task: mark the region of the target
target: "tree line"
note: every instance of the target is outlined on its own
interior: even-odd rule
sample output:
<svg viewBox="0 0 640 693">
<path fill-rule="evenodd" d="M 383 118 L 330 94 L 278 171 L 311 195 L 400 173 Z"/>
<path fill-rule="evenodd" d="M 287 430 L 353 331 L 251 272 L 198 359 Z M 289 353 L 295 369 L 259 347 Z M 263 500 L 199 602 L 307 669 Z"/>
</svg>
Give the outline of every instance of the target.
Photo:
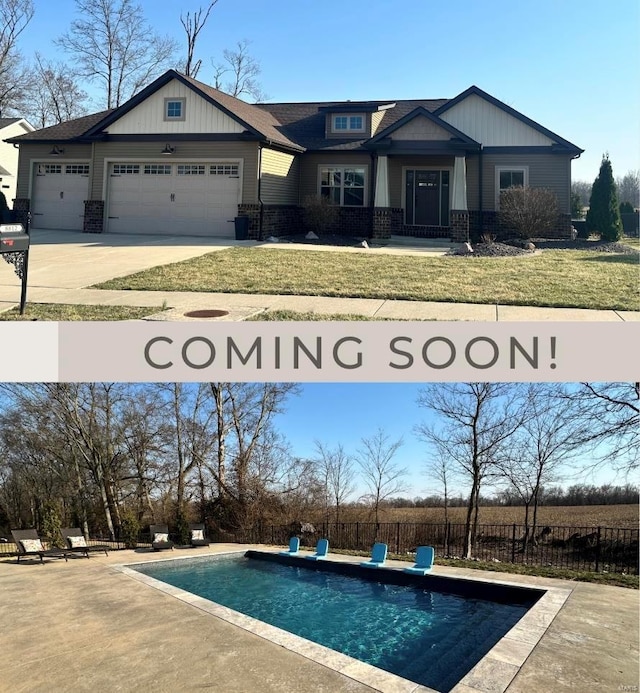
<svg viewBox="0 0 640 693">
<path fill-rule="evenodd" d="M 276 424 L 277 416 L 294 402 L 299 386 L 283 383 L 128 384 L 124 383 L 42 384 L 0 384 L 0 527 L 34 526 L 48 530 L 62 525 L 80 526 L 86 534 L 115 538 L 125 531 L 134 533 L 154 522 L 168 522 L 175 533 L 184 536 L 190 521 L 205 521 L 210 528 L 230 533 L 246 531 L 258 523 L 283 524 L 316 519 L 339 522 L 346 508 L 356 500 L 367 507 L 371 520 L 379 524 L 385 507 L 406 492 L 407 469 L 398 461 L 403 439 L 394 439 L 381 429 L 364 433 L 354 451 L 318 438 L 312 457 L 297 456 Z M 527 537 L 536 534 L 537 508 L 549 499 L 551 484 L 561 481 L 568 465 L 607 464 L 627 472 L 638 467 L 639 431 L 638 385 L 633 383 L 583 384 L 576 386 L 553 384 L 442 383 L 425 385 L 415 406 L 428 412 L 427 422 L 412 431 L 424 444 L 424 466 L 429 484 L 436 487 L 446 513 L 459 494 L 451 489 L 466 487 L 466 554 L 471 555 L 476 540 L 479 510 L 489 489 L 507 494 L 511 501 L 524 506 Z"/>
<path fill-rule="evenodd" d="M 171 67 L 196 79 L 202 67 L 202 59 L 196 58 L 198 40 L 218 0 L 214 0 L 194 11 L 181 12 L 178 18 L 184 32 L 183 45 L 174 38 L 156 30 L 146 17 L 142 7 L 133 0 L 75 0 L 75 17 L 65 32 L 53 39 L 53 43 L 67 59 L 50 60 L 38 52 L 26 57 L 20 49 L 21 41 L 28 36 L 29 26 L 35 14 L 34 0 L 0 0 L 0 115 L 24 117 L 37 127 L 45 127 L 85 115 L 91 110 L 117 108 L 151 81 Z M 210 81 L 215 87 L 233 95 L 258 100 L 266 99 L 259 80 L 260 64 L 249 52 L 249 40 L 243 39 L 210 59 Z M 95 95 L 92 99 L 87 91 L 90 87 Z"/>
</svg>

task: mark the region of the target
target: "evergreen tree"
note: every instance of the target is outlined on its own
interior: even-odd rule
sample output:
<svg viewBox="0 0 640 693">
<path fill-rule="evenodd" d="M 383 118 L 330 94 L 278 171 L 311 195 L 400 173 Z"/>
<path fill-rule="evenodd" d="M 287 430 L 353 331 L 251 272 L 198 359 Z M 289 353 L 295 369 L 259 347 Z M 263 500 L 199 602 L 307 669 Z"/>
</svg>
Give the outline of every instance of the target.
<svg viewBox="0 0 640 693">
<path fill-rule="evenodd" d="M 593 184 L 590 200 L 590 206 L 586 219 L 586 226 L 589 233 L 599 233 L 602 240 L 609 241 L 619 240 L 622 236 L 622 230 L 616 185 L 613 176 L 611 162 L 606 154 L 602 160 L 599 173 Z"/>
</svg>

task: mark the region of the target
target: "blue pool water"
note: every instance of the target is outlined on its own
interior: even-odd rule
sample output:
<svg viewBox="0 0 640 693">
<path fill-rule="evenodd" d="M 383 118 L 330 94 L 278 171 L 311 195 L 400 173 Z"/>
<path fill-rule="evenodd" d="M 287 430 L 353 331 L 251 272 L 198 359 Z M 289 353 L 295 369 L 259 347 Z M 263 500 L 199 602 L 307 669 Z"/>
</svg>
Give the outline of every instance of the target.
<svg viewBox="0 0 640 693">
<path fill-rule="evenodd" d="M 138 571 L 398 675 L 439 691 L 449 691 L 527 611 L 527 606 L 506 604 L 430 591 L 421 588 L 388 584 L 332 573 L 248 558 L 236 555 L 149 563 L 135 566 Z"/>
</svg>

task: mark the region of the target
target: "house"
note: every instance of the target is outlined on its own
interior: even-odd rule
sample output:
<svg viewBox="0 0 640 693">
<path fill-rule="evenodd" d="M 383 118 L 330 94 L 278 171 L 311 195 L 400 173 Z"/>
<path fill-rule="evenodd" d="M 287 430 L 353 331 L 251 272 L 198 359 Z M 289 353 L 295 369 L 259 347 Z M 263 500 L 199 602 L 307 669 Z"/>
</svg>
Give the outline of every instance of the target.
<svg viewBox="0 0 640 693">
<path fill-rule="evenodd" d="M 35 130 L 25 119 L 18 117 L 0 117 L 0 190 L 5 196 L 8 206 L 11 207 L 16 194 L 17 175 L 18 167 L 18 148 L 9 143 L 3 141 Z"/>
<path fill-rule="evenodd" d="M 301 207 L 309 196 L 325 196 L 339 208 L 333 232 L 386 239 L 392 234 L 460 239 L 496 228 L 500 191 L 515 184 L 546 187 L 556 192 L 561 212 L 557 233 L 569 234 L 571 163 L 583 150 L 474 86 L 451 99 L 354 101 L 322 103 L 280 103 L 251 105 L 170 69 L 122 106 L 9 139 L 20 147 L 17 208 L 31 211 L 33 228 L 94 232 L 179 234 L 233 237 L 235 216 L 248 216 L 251 238 L 261 238 L 301 231 Z"/>
</svg>

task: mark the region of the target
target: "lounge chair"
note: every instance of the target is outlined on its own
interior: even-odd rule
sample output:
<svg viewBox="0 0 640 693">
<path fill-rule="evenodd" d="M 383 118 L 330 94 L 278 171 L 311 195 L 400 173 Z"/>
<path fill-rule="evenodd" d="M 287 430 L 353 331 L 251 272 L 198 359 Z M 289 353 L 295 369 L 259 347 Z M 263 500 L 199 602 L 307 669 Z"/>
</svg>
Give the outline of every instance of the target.
<svg viewBox="0 0 640 693">
<path fill-rule="evenodd" d="M 193 547 L 209 546 L 210 542 L 205 535 L 205 525 L 202 523 L 193 523 L 189 525 L 190 535 L 190 545 Z"/>
<path fill-rule="evenodd" d="M 168 525 L 151 525 L 150 528 L 152 547 L 154 551 L 166 550 L 167 549 L 173 550 L 174 543 L 168 539 Z"/>
<path fill-rule="evenodd" d="M 299 553 L 300 539 L 296 536 L 290 538 L 289 543 L 289 549 L 286 551 L 280 551 L 279 554 L 282 555 L 287 555 L 291 556 L 300 554 Z"/>
<path fill-rule="evenodd" d="M 328 552 L 329 544 L 328 540 L 323 538 L 317 542 L 316 551 L 315 555 L 308 555 L 304 557 L 310 560 L 322 560 L 327 558 Z"/>
<path fill-rule="evenodd" d="M 432 570 L 434 559 L 434 548 L 430 546 L 419 546 L 416 551 L 415 566 L 404 568 L 404 572 L 414 574 L 424 575 Z"/>
<path fill-rule="evenodd" d="M 68 550 L 57 548 L 45 549 L 39 536 L 35 529 L 28 529 L 24 530 L 12 530 L 12 535 L 18 551 L 17 563 L 20 563 L 20 557 L 39 556 L 41 564 L 44 557 L 53 558 L 64 558 L 67 562 Z"/>
<path fill-rule="evenodd" d="M 371 558 L 369 561 L 360 563 L 361 567 L 377 568 L 383 565 L 386 559 L 388 548 L 385 543 L 374 543 L 372 550 Z"/>
<path fill-rule="evenodd" d="M 107 556 L 110 547 L 107 545 L 88 545 L 82 531 L 78 528 L 62 528 L 61 533 L 66 542 L 68 550 L 74 553 L 84 554 L 88 559 L 91 552 L 104 552 Z"/>
</svg>

